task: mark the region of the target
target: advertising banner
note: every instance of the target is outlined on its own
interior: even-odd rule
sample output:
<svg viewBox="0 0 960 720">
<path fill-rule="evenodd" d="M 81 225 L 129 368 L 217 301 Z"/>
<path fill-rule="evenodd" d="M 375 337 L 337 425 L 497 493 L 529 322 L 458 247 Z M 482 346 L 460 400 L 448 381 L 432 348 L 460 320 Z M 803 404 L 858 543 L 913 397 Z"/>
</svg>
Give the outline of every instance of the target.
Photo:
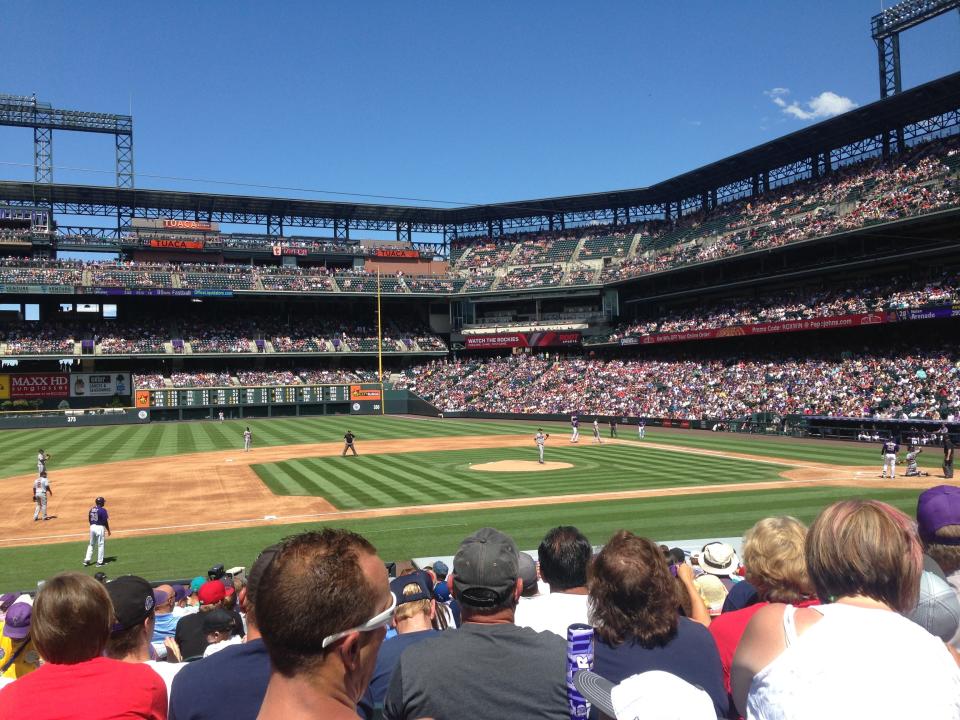
<svg viewBox="0 0 960 720">
<path fill-rule="evenodd" d="M 466 337 L 464 342 L 467 349 L 489 349 L 570 346 L 579 345 L 581 341 L 581 334 L 576 332 L 544 331 L 532 333 L 504 333 L 492 335 L 472 336 Z"/>
<path fill-rule="evenodd" d="M 192 231 L 208 232 L 214 230 L 213 226 L 210 222 L 186 220 L 163 219 L 162 223 L 162 227 L 166 229 L 172 229 Z"/>
<path fill-rule="evenodd" d="M 149 240 L 149 246 L 153 248 L 172 249 L 179 249 L 202 250 L 204 247 L 204 240 L 164 239 L 154 238 Z"/>
<path fill-rule="evenodd" d="M 399 249 L 377 248 L 374 253 L 374 257 L 391 258 L 419 258 L 420 256 L 419 251 L 412 249 Z"/>
<path fill-rule="evenodd" d="M 310 253 L 308 248 L 300 247 L 284 246 L 281 244 L 274 244 L 272 247 L 273 256 L 279 256 L 283 255 L 288 256 L 306 256 Z"/>
<path fill-rule="evenodd" d="M 22 374 L 10 376 L 10 399 L 68 398 L 70 393 L 69 375 L 62 373 L 46 373 L 44 374 Z"/>
<path fill-rule="evenodd" d="M 70 397 L 111 397 L 115 395 L 129 395 L 131 391 L 130 377 L 129 373 L 72 373 L 69 377 Z"/>
<path fill-rule="evenodd" d="M 906 321 L 932 319 L 940 319 L 956 317 L 960 317 L 960 305 L 955 305 L 951 306 L 938 306 L 896 311 L 897 319 Z"/>
<path fill-rule="evenodd" d="M 707 339 L 770 334 L 801 331 L 857 327 L 896 321 L 894 314 L 878 313 L 856 314 L 745 325 L 721 328 L 664 333 L 640 337 L 639 342 L 645 345 Z M 628 344 L 624 338 L 620 344 Z"/>
<path fill-rule="evenodd" d="M 381 401 L 381 390 L 379 386 L 375 387 L 364 387 L 360 385 L 350 385 L 350 401 Z"/>
<path fill-rule="evenodd" d="M 150 390 L 137 390 L 135 394 L 135 406 L 138 408 L 148 408 L 151 406 L 150 397 Z"/>
<path fill-rule="evenodd" d="M 10 375 L 4 374 L 0 376 L 0 399 L 7 400 L 11 398 L 10 391 Z"/>
<path fill-rule="evenodd" d="M 191 297 L 195 291 L 189 289 L 179 288 L 130 288 L 108 287 L 91 287 L 89 288 L 80 288 L 86 294 L 108 295 L 115 296 L 153 296 L 176 297 Z"/>
</svg>

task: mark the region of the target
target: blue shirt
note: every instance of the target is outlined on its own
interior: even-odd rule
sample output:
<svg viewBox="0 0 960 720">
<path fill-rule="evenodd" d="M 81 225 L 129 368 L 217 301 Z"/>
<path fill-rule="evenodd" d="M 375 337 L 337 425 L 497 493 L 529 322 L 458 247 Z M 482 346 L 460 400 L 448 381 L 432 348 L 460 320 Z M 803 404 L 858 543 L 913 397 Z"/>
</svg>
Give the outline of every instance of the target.
<svg viewBox="0 0 960 720">
<path fill-rule="evenodd" d="M 180 618 L 170 613 L 165 614 L 155 614 L 155 627 L 151 642 L 156 643 L 162 643 L 165 638 L 170 637 L 174 637 L 177 624 Z"/>
<path fill-rule="evenodd" d="M 270 678 L 270 660 L 265 646 L 261 638 L 246 643 L 230 646 L 207 658 L 187 664 L 174 678 L 170 699 L 168 719 L 173 720 L 255 720 L 259 712 Z"/>
<path fill-rule="evenodd" d="M 724 686 L 721 660 L 714 640 L 708 629 L 702 625 L 686 618 L 679 617 L 677 634 L 663 647 L 645 648 L 630 640 L 614 647 L 597 637 L 595 643 L 594 671 L 615 684 L 633 675 L 651 670 L 659 670 L 671 673 L 706 691 L 713 701 L 718 717 L 726 717 L 728 710 L 728 696 Z"/>
<path fill-rule="evenodd" d="M 358 704 L 358 713 L 367 720 L 371 720 L 374 716 L 374 709 L 378 707 L 382 708 L 393 672 L 403 651 L 408 647 L 438 634 L 437 630 L 431 629 L 422 631 L 400 634 L 383 642 L 379 651 L 374 672 L 368 687 Z"/>
</svg>

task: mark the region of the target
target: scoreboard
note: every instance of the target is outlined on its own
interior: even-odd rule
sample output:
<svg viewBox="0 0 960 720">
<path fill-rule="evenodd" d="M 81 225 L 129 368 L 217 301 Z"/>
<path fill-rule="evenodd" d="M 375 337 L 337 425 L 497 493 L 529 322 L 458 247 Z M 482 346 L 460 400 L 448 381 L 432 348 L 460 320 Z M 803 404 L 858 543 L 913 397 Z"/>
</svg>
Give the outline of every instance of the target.
<svg viewBox="0 0 960 720">
<path fill-rule="evenodd" d="M 193 388 L 181 389 L 136 390 L 136 407 L 160 409 L 242 406 L 285 405 L 361 402 L 365 405 L 372 402 L 380 403 L 380 386 L 373 384 L 357 385 L 305 385 L 246 387 Z"/>
</svg>

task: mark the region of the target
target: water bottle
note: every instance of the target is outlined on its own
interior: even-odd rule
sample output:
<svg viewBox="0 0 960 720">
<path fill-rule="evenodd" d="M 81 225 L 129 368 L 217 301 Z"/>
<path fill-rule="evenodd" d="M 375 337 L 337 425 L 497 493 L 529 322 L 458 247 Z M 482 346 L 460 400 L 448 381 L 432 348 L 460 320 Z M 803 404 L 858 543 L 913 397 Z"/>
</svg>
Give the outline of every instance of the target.
<svg viewBox="0 0 960 720">
<path fill-rule="evenodd" d="M 594 631 L 591 626 L 583 624 L 573 624 L 568 627 L 567 634 L 567 659 L 566 680 L 569 716 L 571 720 L 585 720 L 590 714 L 590 704 L 579 692 L 574 685 L 573 678 L 576 672 L 580 670 L 592 670 L 594 662 Z"/>
</svg>

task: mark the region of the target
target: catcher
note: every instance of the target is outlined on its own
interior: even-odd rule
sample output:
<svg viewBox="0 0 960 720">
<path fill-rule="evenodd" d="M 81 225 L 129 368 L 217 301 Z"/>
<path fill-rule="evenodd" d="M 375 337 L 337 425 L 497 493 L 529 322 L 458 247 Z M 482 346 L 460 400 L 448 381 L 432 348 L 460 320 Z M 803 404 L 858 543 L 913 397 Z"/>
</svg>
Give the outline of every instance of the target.
<svg viewBox="0 0 960 720">
<path fill-rule="evenodd" d="M 544 434 L 541 428 L 539 428 L 535 436 L 535 441 L 538 448 L 539 456 L 539 464 L 544 464 L 544 454 L 545 442 L 551 436 L 548 434 Z"/>
</svg>

